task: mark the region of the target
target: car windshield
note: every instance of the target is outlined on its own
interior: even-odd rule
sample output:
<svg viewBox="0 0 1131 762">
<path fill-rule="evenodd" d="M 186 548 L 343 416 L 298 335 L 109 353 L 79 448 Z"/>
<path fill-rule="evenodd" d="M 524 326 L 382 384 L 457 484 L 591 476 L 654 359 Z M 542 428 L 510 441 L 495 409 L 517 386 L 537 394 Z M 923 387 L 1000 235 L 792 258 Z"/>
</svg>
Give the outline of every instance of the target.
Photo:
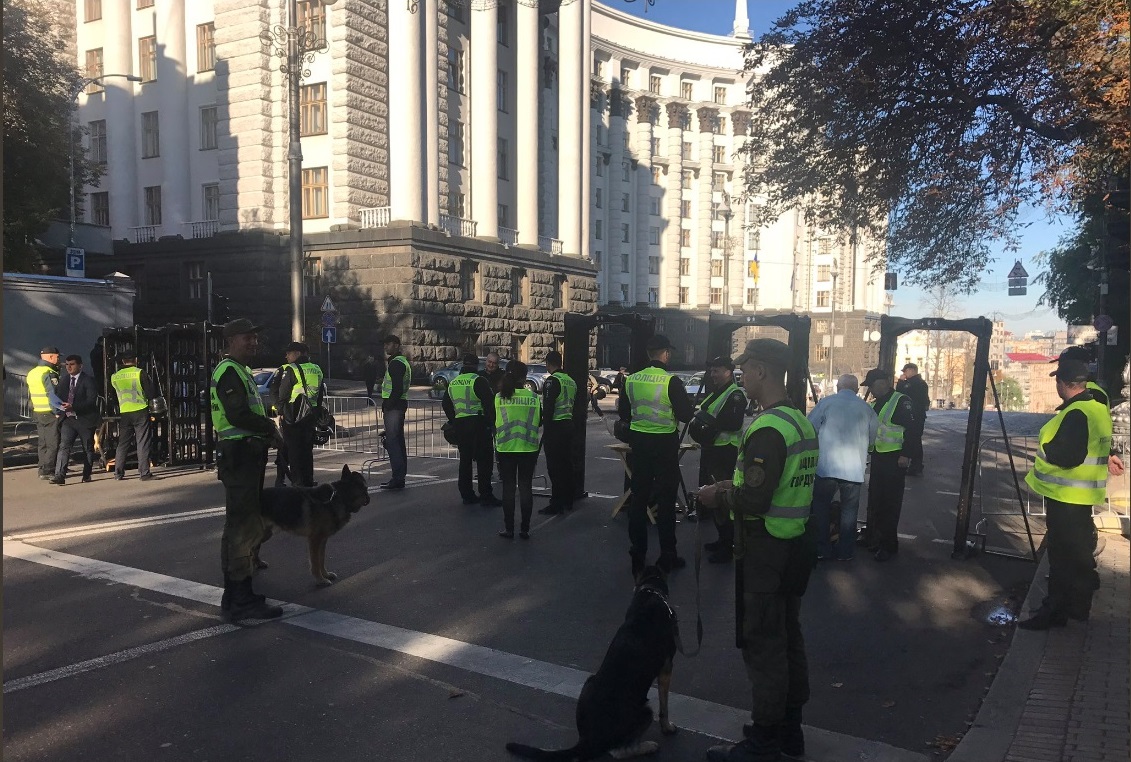
<svg viewBox="0 0 1131 762">
<path fill-rule="evenodd" d="M 261 371 L 254 374 L 253 379 L 257 385 L 262 385 L 268 382 L 273 375 L 273 371 Z"/>
</svg>

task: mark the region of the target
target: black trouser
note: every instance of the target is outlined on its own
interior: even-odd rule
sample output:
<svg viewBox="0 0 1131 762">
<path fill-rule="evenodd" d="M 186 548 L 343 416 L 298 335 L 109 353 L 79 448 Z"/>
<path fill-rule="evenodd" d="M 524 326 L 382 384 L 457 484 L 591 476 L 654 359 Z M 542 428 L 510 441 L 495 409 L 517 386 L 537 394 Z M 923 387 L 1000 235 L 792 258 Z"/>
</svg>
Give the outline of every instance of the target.
<svg viewBox="0 0 1131 762">
<path fill-rule="evenodd" d="M 632 471 L 631 488 L 632 493 L 629 514 L 629 536 L 632 554 L 642 559 L 646 556 L 648 545 L 648 523 L 647 508 L 653 501 L 657 506 L 656 520 L 661 555 L 676 556 L 675 515 L 675 503 L 679 480 L 679 434 L 649 434 L 631 432 L 629 462 Z"/>
<path fill-rule="evenodd" d="M 571 507 L 574 495 L 573 476 L 573 422 L 569 419 L 546 422 L 543 440 L 547 469 L 551 485 L 551 505 L 566 508 Z"/>
<path fill-rule="evenodd" d="M 473 484 L 473 463 L 478 474 L 477 483 L 480 499 L 493 496 L 492 480 L 493 466 L 493 446 L 485 419 L 480 415 L 454 419 L 453 425 L 457 433 L 459 460 L 458 485 L 461 496 L 465 499 L 476 499 L 476 494 Z"/>
<path fill-rule="evenodd" d="M 217 473 L 225 488 L 225 522 L 221 542 L 221 564 L 225 579 L 235 582 L 250 578 L 253 572 L 253 551 L 262 540 L 265 531 L 260 506 L 268 447 L 266 442 L 257 438 L 220 441 L 217 446 Z"/>
<path fill-rule="evenodd" d="M 520 508 L 520 531 L 529 531 L 533 502 L 532 481 L 538 455 L 537 451 L 518 453 L 498 453 L 499 472 L 502 483 L 502 496 L 504 525 L 507 532 L 514 532 L 514 518 L 516 499 Z"/>
<path fill-rule="evenodd" d="M 306 487 L 314 487 L 313 468 L 314 426 L 306 424 L 284 424 L 280 427 L 286 450 L 286 460 L 292 481 L 295 486 Z"/>
<path fill-rule="evenodd" d="M 148 410 L 143 409 L 121 414 L 118 423 L 118 442 L 115 457 L 115 472 L 117 476 L 124 477 L 130 442 L 131 438 L 136 440 L 138 471 L 139 475 L 147 475 L 151 472 L 149 460 L 152 443 L 152 429 L 150 422 Z"/>
<path fill-rule="evenodd" d="M 865 539 L 869 547 L 873 547 L 893 553 L 898 552 L 898 528 L 904 493 L 906 469 L 897 465 L 901 452 L 876 453 L 872 454 L 868 493 L 867 523 L 865 533 Z"/>
<path fill-rule="evenodd" d="M 55 472 L 60 439 L 60 419 L 52 412 L 41 413 L 33 412 L 32 417 L 36 424 L 38 440 L 38 468 L 40 476 L 53 476 Z"/>
<path fill-rule="evenodd" d="M 925 427 L 926 412 L 915 411 L 913 426 L 908 429 L 902 453 L 910 459 L 909 472 L 917 472 L 922 470 L 924 456 L 922 438 Z"/>
<path fill-rule="evenodd" d="M 59 444 L 54 474 L 57 479 L 65 477 L 74 441 L 78 438 L 83 449 L 84 455 L 82 478 L 86 479 L 92 476 L 94 453 L 94 426 L 82 422 L 77 418 L 64 418 L 60 424 L 59 435 Z"/>
<path fill-rule="evenodd" d="M 734 474 L 737 459 L 738 447 L 731 445 L 718 446 L 710 445 L 702 447 L 700 454 L 699 479 L 699 485 L 706 485 L 732 479 Z M 719 510 L 714 512 L 713 520 L 717 529 L 720 543 L 729 548 L 733 542 L 734 533 L 733 524 L 727 512 Z"/>
<path fill-rule="evenodd" d="M 1084 617 L 1089 615 L 1093 594 L 1100 584 L 1094 556 L 1096 537 L 1090 506 L 1066 503 L 1046 498 L 1047 520 L 1046 546 L 1049 560 L 1048 594 L 1042 605 L 1056 613 Z"/>
</svg>

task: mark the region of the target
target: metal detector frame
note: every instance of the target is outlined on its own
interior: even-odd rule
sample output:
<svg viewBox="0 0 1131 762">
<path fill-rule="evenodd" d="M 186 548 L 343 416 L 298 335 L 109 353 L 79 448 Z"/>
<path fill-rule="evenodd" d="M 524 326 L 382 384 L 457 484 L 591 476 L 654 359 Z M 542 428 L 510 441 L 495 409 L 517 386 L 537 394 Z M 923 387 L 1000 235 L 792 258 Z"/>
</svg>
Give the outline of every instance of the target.
<svg viewBox="0 0 1131 762">
<path fill-rule="evenodd" d="M 648 361 L 646 345 L 655 333 L 655 318 L 651 315 L 632 312 L 615 314 L 588 314 L 568 313 L 564 316 L 563 369 L 577 384 L 578 393 L 575 400 L 573 413 L 574 435 L 572 439 L 574 472 L 574 497 L 578 499 L 589 496 L 584 486 L 586 463 L 586 437 L 589 400 L 587 392 L 588 385 L 590 349 L 589 334 L 596 328 L 607 325 L 624 325 L 631 329 L 629 370 L 634 372 L 646 366 Z"/>
<path fill-rule="evenodd" d="M 791 365 L 787 372 L 786 389 L 790 400 L 802 411 L 806 411 L 806 400 L 809 394 L 809 372 L 808 365 L 811 318 L 807 315 L 784 313 L 769 315 L 726 315 L 711 313 L 708 322 L 708 358 L 722 356 L 731 357 L 731 341 L 733 333 L 740 328 L 751 326 L 770 326 L 780 328 L 788 332 L 788 346 L 791 351 Z"/>
</svg>

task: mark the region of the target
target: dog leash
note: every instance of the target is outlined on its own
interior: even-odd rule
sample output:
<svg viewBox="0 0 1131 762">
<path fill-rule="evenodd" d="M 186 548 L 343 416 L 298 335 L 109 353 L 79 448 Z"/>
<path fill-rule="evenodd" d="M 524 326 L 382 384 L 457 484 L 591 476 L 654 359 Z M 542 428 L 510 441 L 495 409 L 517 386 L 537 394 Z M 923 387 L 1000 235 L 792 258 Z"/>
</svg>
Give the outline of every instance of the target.
<svg viewBox="0 0 1131 762">
<path fill-rule="evenodd" d="M 675 616 L 675 639 L 677 650 L 686 657 L 694 657 L 701 651 L 704 629 L 701 614 L 701 595 L 700 576 L 702 553 L 701 533 L 702 529 L 702 521 L 698 521 L 696 529 L 696 547 L 694 563 L 696 614 L 696 631 L 697 639 L 694 650 L 685 650 L 680 633 L 678 616 Z M 691 493 L 689 497 L 689 510 L 697 504 L 697 493 Z"/>
</svg>

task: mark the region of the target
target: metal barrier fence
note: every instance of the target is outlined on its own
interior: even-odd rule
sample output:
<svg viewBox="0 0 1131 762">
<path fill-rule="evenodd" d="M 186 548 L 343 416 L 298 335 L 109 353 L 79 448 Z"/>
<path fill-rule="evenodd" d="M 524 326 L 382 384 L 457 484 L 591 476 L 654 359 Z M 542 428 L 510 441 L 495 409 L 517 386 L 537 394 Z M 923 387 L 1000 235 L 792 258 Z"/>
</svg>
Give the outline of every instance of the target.
<svg viewBox="0 0 1131 762">
<path fill-rule="evenodd" d="M 3 412 L 5 420 L 11 421 L 20 420 L 30 420 L 30 401 L 28 389 L 26 382 L 26 376 L 14 373 L 8 373 L 4 378 L 4 395 Z"/>
<path fill-rule="evenodd" d="M 360 453 L 372 455 L 371 460 L 384 460 L 389 457 L 383 445 L 383 431 L 379 403 L 375 404 L 364 397 L 327 396 L 323 402 L 335 419 L 334 431 L 330 440 L 317 449 Z M 405 422 L 406 453 L 410 457 L 458 459 L 458 451 L 444 439 L 441 427 L 446 420 L 441 408 L 441 401 L 430 399 L 409 399 Z"/>
</svg>

